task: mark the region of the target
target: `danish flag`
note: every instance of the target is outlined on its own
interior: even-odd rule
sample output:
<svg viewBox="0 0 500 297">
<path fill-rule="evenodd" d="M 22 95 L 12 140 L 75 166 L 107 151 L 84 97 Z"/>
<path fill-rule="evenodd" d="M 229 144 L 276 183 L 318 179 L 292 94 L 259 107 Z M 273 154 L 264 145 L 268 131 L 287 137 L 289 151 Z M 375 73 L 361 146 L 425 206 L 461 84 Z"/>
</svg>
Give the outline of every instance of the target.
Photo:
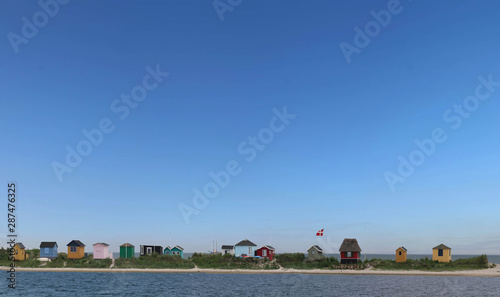
<svg viewBox="0 0 500 297">
<path fill-rule="evenodd" d="M 316 236 L 323 236 L 323 230 L 325 229 L 323 229 L 319 230 L 316 234 Z"/>
</svg>

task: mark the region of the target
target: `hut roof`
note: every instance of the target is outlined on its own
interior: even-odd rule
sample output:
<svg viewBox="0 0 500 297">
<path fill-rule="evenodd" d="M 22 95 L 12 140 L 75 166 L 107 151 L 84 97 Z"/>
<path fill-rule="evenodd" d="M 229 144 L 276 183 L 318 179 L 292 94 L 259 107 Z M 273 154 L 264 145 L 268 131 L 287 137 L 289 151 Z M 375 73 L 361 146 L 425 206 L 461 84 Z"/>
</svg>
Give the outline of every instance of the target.
<svg viewBox="0 0 500 297">
<path fill-rule="evenodd" d="M 126 244 L 123 244 L 119 247 L 133 247 L 135 246 L 129 243 L 124 243 Z"/>
<path fill-rule="evenodd" d="M 76 246 L 78 247 L 81 246 L 79 247 L 83 246 L 83 247 L 85 246 L 81 241 L 77 240 L 75 240 L 71 241 L 68 245 L 67 243 L 67 246 Z"/>
<path fill-rule="evenodd" d="M 58 244 L 55 242 L 41 242 L 40 247 L 41 248 L 52 248 L 56 246 Z"/>
<path fill-rule="evenodd" d="M 355 239 L 350 239 L 346 238 L 343 242 L 339 249 L 340 252 L 360 252 L 362 251 L 358 244 L 357 240 Z"/>
<path fill-rule="evenodd" d="M 240 241 L 239 243 L 234 246 L 257 246 L 257 245 L 247 239 Z"/>
<path fill-rule="evenodd" d="M 109 246 L 109 244 L 103 243 L 96 243 L 92 246 L 98 245 L 102 245 Z"/>
<path fill-rule="evenodd" d="M 221 249 L 234 249 L 234 246 L 230 245 L 222 245 Z"/>
<path fill-rule="evenodd" d="M 20 247 L 18 248 L 25 249 L 25 246 L 20 242 L 19 242 L 16 244 Z"/>
<path fill-rule="evenodd" d="M 182 251 L 183 251 L 183 248 L 177 245 L 178 246 L 173 247 L 172 249 L 176 248 Z"/>
<path fill-rule="evenodd" d="M 437 246 L 432 249 L 450 249 L 451 251 L 451 248 L 443 244 L 441 244 Z"/>
<path fill-rule="evenodd" d="M 257 250 L 259 250 L 265 248 L 269 250 L 275 250 L 274 247 L 273 247 L 269 245 L 265 245 L 261 247 Z"/>
<path fill-rule="evenodd" d="M 322 248 L 317 245 L 314 245 L 310 247 L 309 250 L 313 248 L 320 252 L 323 252 Z"/>
<path fill-rule="evenodd" d="M 406 252 L 407 250 L 405 247 L 401 246 L 396 250 L 396 251 L 400 249 L 401 249 Z"/>
</svg>

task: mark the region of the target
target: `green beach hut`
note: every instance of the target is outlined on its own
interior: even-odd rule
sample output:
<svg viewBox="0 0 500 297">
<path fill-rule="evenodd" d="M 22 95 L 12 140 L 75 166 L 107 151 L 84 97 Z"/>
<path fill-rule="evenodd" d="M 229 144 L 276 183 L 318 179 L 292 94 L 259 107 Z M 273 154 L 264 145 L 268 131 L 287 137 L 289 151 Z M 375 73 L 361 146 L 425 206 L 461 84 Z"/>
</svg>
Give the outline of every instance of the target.
<svg viewBox="0 0 500 297">
<path fill-rule="evenodd" d="M 168 246 L 164 249 L 164 255 L 179 256 L 182 258 L 183 258 L 183 248 L 179 246 L 172 247 L 172 248 Z"/>
<path fill-rule="evenodd" d="M 170 254 L 172 255 L 181 256 L 179 257 L 183 258 L 183 248 L 179 246 L 174 246 L 176 247 L 171 248 L 171 250 Z"/>
<path fill-rule="evenodd" d="M 129 243 L 126 243 L 120 246 L 120 258 L 134 258 L 135 256 L 135 247 Z"/>
</svg>

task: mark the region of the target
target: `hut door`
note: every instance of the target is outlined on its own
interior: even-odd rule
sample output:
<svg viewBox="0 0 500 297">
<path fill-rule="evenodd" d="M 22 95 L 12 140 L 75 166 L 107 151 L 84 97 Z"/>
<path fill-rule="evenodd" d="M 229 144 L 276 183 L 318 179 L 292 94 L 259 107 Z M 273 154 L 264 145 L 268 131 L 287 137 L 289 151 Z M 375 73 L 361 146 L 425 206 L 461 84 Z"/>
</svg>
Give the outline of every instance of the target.
<svg viewBox="0 0 500 297">
<path fill-rule="evenodd" d="M 147 254 L 152 254 L 152 248 L 151 247 L 147 247 Z"/>
</svg>

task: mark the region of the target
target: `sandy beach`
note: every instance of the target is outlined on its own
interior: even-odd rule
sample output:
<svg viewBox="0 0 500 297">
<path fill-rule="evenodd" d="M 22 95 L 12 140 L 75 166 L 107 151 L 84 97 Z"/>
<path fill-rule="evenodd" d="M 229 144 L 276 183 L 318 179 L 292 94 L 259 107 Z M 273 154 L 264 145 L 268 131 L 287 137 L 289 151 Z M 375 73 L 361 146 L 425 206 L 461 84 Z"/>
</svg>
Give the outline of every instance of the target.
<svg viewBox="0 0 500 297">
<path fill-rule="evenodd" d="M 112 273 L 204 273 L 227 274 L 306 274 L 329 275 L 399 275 L 422 276 L 456 276 L 479 277 L 500 277 L 500 264 L 495 267 L 486 269 L 478 270 L 450 271 L 437 272 L 419 271 L 415 270 L 411 271 L 404 270 L 400 271 L 378 270 L 371 268 L 363 270 L 331 270 L 313 269 L 309 270 L 289 269 L 283 268 L 272 270 L 229 269 L 203 269 L 199 268 L 185 269 L 162 269 L 112 268 L 101 269 L 99 268 L 26 268 L 16 267 L 16 271 L 39 271 L 62 272 L 89 272 Z M 10 267 L 1 266 L 0 269 L 5 271 L 10 269 Z"/>
</svg>

